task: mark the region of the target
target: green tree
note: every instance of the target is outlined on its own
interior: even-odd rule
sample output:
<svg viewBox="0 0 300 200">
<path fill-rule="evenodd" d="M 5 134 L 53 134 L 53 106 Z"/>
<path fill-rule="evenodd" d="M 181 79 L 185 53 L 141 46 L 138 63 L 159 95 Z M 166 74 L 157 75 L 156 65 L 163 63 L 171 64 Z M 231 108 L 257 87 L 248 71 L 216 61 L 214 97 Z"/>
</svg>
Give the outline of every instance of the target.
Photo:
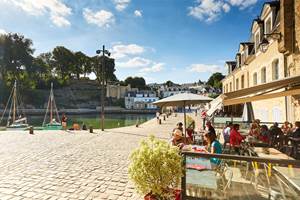
<svg viewBox="0 0 300 200">
<path fill-rule="evenodd" d="M 222 85 L 221 80 L 225 77 L 222 73 L 218 72 L 217 72 L 213 74 L 209 77 L 209 78 L 207 82 L 207 84 L 213 87 L 220 89 L 222 88 Z"/>
<path fill-rule="evenodd" d="M 114 73 L 115 71 L 115 63 L 114 59 L 110 58 L 105 56 L 103 60 L 103 56 L 96 56 L 91 58 L 91 62 L 92 70 L 95 74 L 96 76 L 96 78 L 99 84 L 101 84 L 102 78 L 103 61 L 104 62 L 105 62 L 104 68 L 105 67 L 104 75 L 104 79 L 105 85 L 109 82 L 113 82 L 117 81 L 117 79 Z"/>
<path fill-rule="evenodd" d="M 146 88 L 146 82 L 144 78 L 142 77 L 130 77 L 126 78 L 124 82 L 125 82 L 126 85 L 130 84 L 132 88 L 137 88 L 141 90 L 142 90 Z"/>
<path fill-rule="evenodd" d="M 78 80 L 80 79 L 80 75 L 82 74 L 86 75 L 86 74 L 91 72 L 90 58 L 80 51 L 74 54 L 76 62 L 75 61 L 74 71 Z"/>
<path fill-rule="evenodd" d="M 60 79 L 64 82 L 68 81 L 68 80 L 73 78 L 74 70 L 76 62 L 75 56 L 73 52 L 66 48 L 61 46 L 55 47 L 52 53 L 53 55 L 53 64 L 55 72 L 58 76 L 59 74 Z"/>
<path fill-rule="evenodd" d="M 0 69 L 1 76 L 10 86 L 14 80 L 19 80 L 19 81 L 23 80 L 26 76 L 26 69 L 32 65 L 34 49 L 32 47 L 32 41 L 19 34 L 14 34 L 8 33 L 10 34 L 0 35 L 0 46 L 1 52 L 0 59 L 1 71 Z"/>
</svg>

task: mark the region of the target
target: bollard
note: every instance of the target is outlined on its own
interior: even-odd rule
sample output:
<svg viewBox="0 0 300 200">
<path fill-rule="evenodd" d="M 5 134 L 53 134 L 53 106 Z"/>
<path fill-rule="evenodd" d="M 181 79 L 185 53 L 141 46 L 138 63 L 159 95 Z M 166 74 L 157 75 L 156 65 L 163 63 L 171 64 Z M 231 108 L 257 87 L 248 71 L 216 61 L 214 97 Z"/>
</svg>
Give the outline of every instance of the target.
<svg viewBox="0 0 300 200">
<path fill-rule="evenodd" d="M 163 119 L 165 122 L 166 120 L 166 116 L 164 114 Z"/>
<path fill-rule="evenodd" d="M 177 117 L 177 114 L 175 112 L 175 117 Z"/>
<path fill-rule="evenodd" d="M 29 134 L 34 134 L 34 129 L 32 125 L 29 129 Z"/>
<path fill-rule="evenodd" d="M 162 122 L 160 118 L 159 120 L 159 124 L 162 124 Z"/>
<path fill-rule="evenodd" d="M 91 125 L 89 128 L 89 132 L 92 133 L 93 133 L 93 127 Z"/>
</svg>

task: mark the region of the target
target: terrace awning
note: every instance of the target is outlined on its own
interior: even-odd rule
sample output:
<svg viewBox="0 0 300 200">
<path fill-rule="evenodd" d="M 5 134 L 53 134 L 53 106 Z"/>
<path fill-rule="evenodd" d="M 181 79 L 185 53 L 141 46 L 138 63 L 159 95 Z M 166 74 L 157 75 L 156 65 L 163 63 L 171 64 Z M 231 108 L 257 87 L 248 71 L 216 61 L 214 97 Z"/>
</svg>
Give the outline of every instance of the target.
<svg viewBox="0 0 300 200">
<path fill-rule="evenodd" d="M 292 76 L 294 77 L 290 77 L 283 79 L 274 81 L 256 86 L 251 87 L 233 92 L 225 93 L 224 96 L 224 106 L 226 106 L 238 104 L 243 104 L 249 102 L 262 100 L 269 99 L 286 96 L 296 95 L 300 95 L 300 76 Z"/>
</svg>

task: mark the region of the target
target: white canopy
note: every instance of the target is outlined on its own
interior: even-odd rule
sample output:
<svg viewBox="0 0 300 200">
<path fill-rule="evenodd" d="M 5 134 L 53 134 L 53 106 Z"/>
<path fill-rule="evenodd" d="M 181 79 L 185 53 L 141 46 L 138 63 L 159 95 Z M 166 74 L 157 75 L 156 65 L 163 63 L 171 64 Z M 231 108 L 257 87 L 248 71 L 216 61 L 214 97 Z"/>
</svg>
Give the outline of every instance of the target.
<svg viewBox="0 0 300 200">
<path fill-rule="evenodd" d="M 222 94 L 217 97 L 217 98 L 210 102 L 210 108 L 207 112 L 208 117 L 209 116 L 212 116 L 216 110 L 221 109 L 222 109 L 223 105 L 223 100 L 224 96 Z"/>
<path fill-rule="evenodd" d="M 203 103 L 207 103 L 213 100 L 212 98 L 206 96 L 189 93 L 183 93 L 175 95 L 174 95 L 157 101 L 152 104 L 156 105 L 160 107 L 169 106 L 175 106 L 182 107 L 184 106 L 198 104 Z"/>
<path fill-rule="evenodd" d="M 207 103 L 211 101 L 212 99 L 212 98 L 201 95 L 194 94 L 190 93 L 182 93 L 180 94 L 174 95 L 160 100 L 153 103 L 155 105 L 160 106 L 158 107 L 170 106 L 174 106 L 183 107 L 184 113 L 184 124 L 185 130 L 184 132 L 186 137 L 186 113 L 185 106 L 203 103 Z"/>
</svg>

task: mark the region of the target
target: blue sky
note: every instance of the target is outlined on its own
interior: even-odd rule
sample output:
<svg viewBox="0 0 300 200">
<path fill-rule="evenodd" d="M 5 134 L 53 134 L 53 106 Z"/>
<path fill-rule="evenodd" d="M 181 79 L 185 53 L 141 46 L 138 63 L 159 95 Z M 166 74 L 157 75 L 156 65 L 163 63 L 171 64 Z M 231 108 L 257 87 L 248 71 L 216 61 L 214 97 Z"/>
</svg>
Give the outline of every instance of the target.
<svg viewBox="0 0 300 200">
<path fill-rule="evenodd" d="M 33 40 L 36 55 L 43 52 L 51 51 L 55 46 L 62 45 L 74 51 L 81 51 L 91 56 L 104 44 L 112 53 L 112 57 L 116 58 L 116 73 L 118 78 L 122 80 L 129 76 L 141 76 L 145 78 L 147 83 L 160 82 L 171 80 L 177 83 L 195 82 L 199 80 L 206 80 L 213 72 L 220 71 L 225 72 L 224 61 L 234 59 L 239 43 L 243 41 L 248 41 L 250 34 L 250 27 L 253 19 L 260 14 L 261 7 L 264 1 L 260 0 L 0 0 L 0 32 L 15 32 L 20 33 Z"/>
</svg>

